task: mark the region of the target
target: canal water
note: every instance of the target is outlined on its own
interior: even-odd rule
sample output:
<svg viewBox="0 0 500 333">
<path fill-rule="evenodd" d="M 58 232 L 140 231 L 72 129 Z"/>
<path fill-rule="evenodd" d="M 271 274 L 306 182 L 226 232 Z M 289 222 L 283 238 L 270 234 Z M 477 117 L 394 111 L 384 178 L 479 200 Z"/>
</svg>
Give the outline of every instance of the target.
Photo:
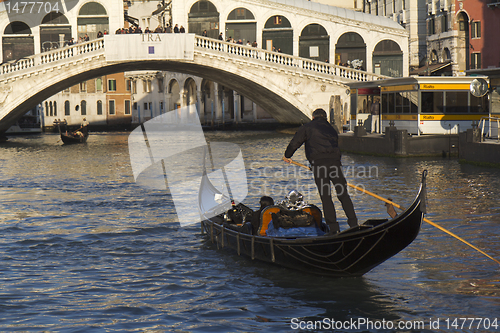
<svg viewBox="0 0 500 333">
<path fill-rule="evenodd" d="M 128 133 L 92 133 L 86 145 L 63 146 L 55 134 L 13 137 L 0 145 L 0 331 L 102 332 L 321 332 L 337 326 L 336 332 L 473 332 L 500 331 L 500 265 L 425 222 L 417 239 L 406 249 L 360 278 L 330 279 L 259 263 L 216 248 L 200 232 L 199 223 L 182 228 L 177 224 L 173 203 L 167 191 L 142 188 L 134 182 L 127 145 Z M 417 191 L 422 171 L 428 169 L 428 217 L 500 260 L 500 170 L 459 164 L 457 160 L 444 158 L 390 158 L 344 154 L 343 163 L 348 181 L 403 205 L 409 205 Z M 236 143 L 243 153 L 249 186 L 246 204 L 255 209 L 260 195 L 272 195 L 275 200 L 281 200 L 290 188 L 299 188 L 309 202 L 320 205 L 309 173 L 285 164 L 280 159 L 291 136 L 270 132 L 209 132 L 205 134 L 209 142 L 223 141 Z M 364 194 L 351 191 L 359 219 L 388 216 L 383 203 Z M 335 202 L 342 229 L 346 227 L 344 213 Z M 305 162 L 302 148 L 293 158 Z"/>
</svg>

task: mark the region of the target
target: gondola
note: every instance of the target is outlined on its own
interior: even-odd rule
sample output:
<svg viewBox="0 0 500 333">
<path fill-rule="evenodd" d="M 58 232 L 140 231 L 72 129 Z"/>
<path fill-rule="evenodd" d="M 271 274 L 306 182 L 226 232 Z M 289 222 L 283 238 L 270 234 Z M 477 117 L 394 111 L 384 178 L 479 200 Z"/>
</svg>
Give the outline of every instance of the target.
<svg viewBox="0 0 500 333">
<path fill-rule="evenodd" d="M 88 130 L 86 126 L 82 126 L 79 130 L 71 132 L 65 131 L 63 132 L 61 129 L 61 124 L 63 124 L 65 128 L 66 127 L 65 123 L 58 121 L 53 122 L 57 125 L 61 140 L 64 144 L 86 143 L 84 142 L 86 142 L 89 135 Z"/>
<path fill-rule="evenodd" d="M 425 211 L 425 198 L 426 188 L 425 181 L 427 172 L 423 171 L 420 188 L 412 204 L 404 212 L 392 219 L 370 219 L 356 227 L 350 228 L 334 235 L 329 235 L 310 237 L 272 237 L 250 234 L 230 221 L 227 213 L 204 219 L 202 223 L 202 230 L 207 236 L 211 242 L 217 244 L 218 248 L 230 249 L 238 254 L 254 260 L 262 261 L 285 267 L 319 275 L 333 277 L 350 277 L 361 276 L 395 255 L 412 243 L 419 233 Z M 202 178 L 203 197 L 200 196 L 201 211 L 204 211 L 203 202 L 210 192 L 218 193 L 211 184 L 207 176 Z M 230 209 L 245 214 L 249 209 L 241 203 Z"/>
<path fill-rule="evenodd" d="M 86 134 L 81 133 L 83 132 L 77 131 L 75 132 L 68 132 L 68 134 L 65 134 L 61 133 L 60 135 L 62 140 L 64 144 L 85 143 L 86 142 L 88 137 L 88 133 Z"/>
</svg>

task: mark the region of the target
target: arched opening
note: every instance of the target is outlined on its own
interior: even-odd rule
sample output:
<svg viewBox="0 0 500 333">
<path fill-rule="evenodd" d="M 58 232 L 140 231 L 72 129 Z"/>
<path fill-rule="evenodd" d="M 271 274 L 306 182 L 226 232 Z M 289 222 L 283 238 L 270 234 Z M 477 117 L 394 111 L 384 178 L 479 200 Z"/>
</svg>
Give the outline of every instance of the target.
<svg viewBox="0 0 500 333">
<path fill-rule="evenodd" d="M 277 15 L 273 16 L 266 21 L 262 34 L 262 48 L 263 48 L 269 51 L 276 51 L 291 55 L 293 55 L 293 30 L 290 21 L 284 16 Z"/>
<path fill-rule="evenodd" d="M 204 79 L 203 80 L 201 86 L 202 105 L 202 109 L 200 113 L 203 117 L 205 123 L 212 123 L 215 119 L 216 100 L 214 98 L 214 82 Z"/>
<path fill-rule="evenodd" d="M 443 61 L 451 61 L 451 53 L 449 49 L 448 48 L 444 48 L 442 54 Z"/>
<path fill-rule="evenodd" d="M 175 110 L 180 108 L 181 106 L 180 88 L 178 82 L 175 80 L 171 80 L 169 84 L 169 87 L 168 92 L 170 97 L 169 100 L 169 109 L 167 110 Z"/>
<path fill-rule="evenodd" d="M 361 67 L 365 69 L 366 63 L 366 45 L 362 37 L 357 33 L 352 32 L 345 33 L 339 38 L 335 47 L 335 64 L 347 65 L 351 64 L 353 61 L 357 60 L 361 62 Z"/>
<path fill-rule="evenodd" d="M 373 73 L 380 74 L 393 77 L 401 77 L 403 74 L 403 53 L 397 43 L 393 41 L 389 40 L 381 40 L 376 46 L 373 53 Z"/>
<path fill-rule="evenodd" d="M 209 1 L 202 0 L 197 2 L 193 4 L 188 15 L 188 32 L 197 34 L 202 35 L 204 30 L 208 31 L 207 32 L 207 36 L 211 38 L 218 38 L 219 32 L 219 13 L 216 7 Z"/>
<path fill-rule="evenodd" d="M 329 62 L 330 60 L 330 50 L 329 36 L 325 28 L 318 24 L 309 24 L 303 29 L 299 38 L 299 56 L 315 60 Z"/>
<path fill-rule="evenodd" d="M 243 8 L 235 8 L 228 16 L 226 26 L 226 38 L 230 36 L 237 41 L 241 40 L 244 45 L 248 43 L 252 43 L 256 41 L 256 23 L 255 18 L 252 12 L 247 9 Z"/>
<path fill-rule="evenodd" d="M 109 30 L 109 19 L 107 15 L 106 9 L 100 4 L 96 2 L 88 2 L 82 6 L 79 12 L 77 20 L 78 30 L 78 37 L 84 39 L 86 35 L 91 39 L 96 39 L 99 32 L 103 33 Z"/>
<path fill-rule="evenodd" d="M 184 85 L 185 105 L 189 106 L 193 106 L 196 107 L 197 105 L 197 88 L 194 79 L 190 78 L 187 78 Z"/>
<path fill-rule="evenodd" d="M 34 54 L 34 41 L 30 27 L 26 23 L 18 21 L 14 21 L 7 26 L 4 31 L 4 35 L 2 39 L 3 58 L 2 61 L 5 62 L 19 59 L 30 56 Z"/>
<path fill-rule="evenodd" d="M 41 51 L 47 51 L 56 48 L 65 46 L 70 40 L 72 35 L 71 30 L 71 26 L 67 18 L 61 13 L 51 12 L 44 17 L 40 26 L 40 41 Z"/>
<path fill-rule="evenodd" d="M 457 16 L 458 24 L 458 34 L 456 52 L 456 61 L 458 65 L 458 71 L 463 72 L 470 69 L 470 62 L 469 51 L 470 53 L 469 44 L 469 18 L 467 14 L 461 11 Z"/>
<path fill-rule="evenodd" d="M 436 50 L 432 50 L 430 54 L 430 62 L 431 64 L 435 64 L 438 63 L 439 60 L 437 51 Z"/>
</svg>

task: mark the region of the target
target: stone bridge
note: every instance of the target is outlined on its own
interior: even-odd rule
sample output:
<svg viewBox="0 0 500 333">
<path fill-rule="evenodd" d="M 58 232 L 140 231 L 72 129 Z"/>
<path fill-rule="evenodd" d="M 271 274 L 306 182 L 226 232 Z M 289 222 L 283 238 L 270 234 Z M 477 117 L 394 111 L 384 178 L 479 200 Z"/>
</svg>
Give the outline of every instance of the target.
<svg viewBox="0 0 500 333">
<path fill-rule="evenodd" d="M 206 78 L 219 83 L 251 99 L 264 108 L 278 121 L 284 123 L 296 124 L 309 119 L 312 111 L 319 107 L 329 110 L 333 108 L 334 96 L 339 96 L 343 103 L 349 103 L 348 93 L 346 84 L 350 82 L 374 80 L 382 76 L 366 72 L 327 63 L 222 41 L 190 34 L 133 34 L 129 35 L 107 35 L 103 38 L 38 54 L 10 63 L 0 65 L 0 133 L 6 131 L 19 117 L 42 101 L 57 93 L 78 83 L 95 77 L 119 72 L 139 70 L 158 70 L 184 73 Z"/>
</svg>

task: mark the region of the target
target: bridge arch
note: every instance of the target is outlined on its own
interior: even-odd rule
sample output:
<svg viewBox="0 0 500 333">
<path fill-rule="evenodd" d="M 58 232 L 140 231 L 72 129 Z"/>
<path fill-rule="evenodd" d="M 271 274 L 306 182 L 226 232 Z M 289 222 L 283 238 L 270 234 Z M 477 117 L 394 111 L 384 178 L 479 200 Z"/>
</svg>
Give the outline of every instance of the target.
<svg viewBox="0 0 500 333">
<path fill-rule="evenodd" d="M 226 36 L 232 36 L 237 41 L 241 39 L 243 44 L 246 45 L 248 41 L 251 43 L 257 40 L 257 22 L 255 16 L 252 11 L 245 7 L 237 7 L 230 11 L 226 19 L 225 28 Z"/>
<path fill-rule="evenodd" d="M 3 62 L 19 59 L 33 55 L 35 51 L 34 40 L 31 27 L 26 23 L 22 21 L 13 21 L 4 28 L 4 36 L 2 39 Z"/>
<path fill-rule="evenodd" d="M 82 38 L 86 35 L 91 39 L 96 39 L 99 31 L 103 32 L 105 31 L 109 31 L 109 12 L 105 3 L 97 0 L 93 0 L 82 4 L 78 10 L 77 24 L 78 28 L 78 34 L 77 39 Z"/>
<path fill-rule="evenodd" d="M 203 0 L 194 2 L 189 8 L 188 19 L 188 32 L 197 34 L 202 35 L 203 30 L 207 30 L 208 37 L 213 38 L 218 38 L 220 27 L 220 15 L 219 11 L 215 5 L 210 1 Z M 177 23 L 173 22 L 173 26 Z"/>
<path fill-rule="evenodd" d="M 41 23 L 39 27 L 40 43 L 40 49 L 42 52 L 61 47 L 66 45 L 72 36 L 72 28 L 66 16 L 61 12 L 57 13 L 55 12 L 51 12 L 43 17 Z M 61 46 L 60 35 L 64 35 L 63 43 Z"/>
<path fill-rule="evenodd" d="M 262 30 L 262 48 L 269 50 L 269 52 L 271 47 L 271 50 L 281 51 L 283 53 L 293 55 L 293 39 L 294 31 L 291 23 L 287 17 L 281 14 L 277 14 L 269 17 L 265 22 L 264 27 Z"/>
<path fill-rule="evenodd" d="M 367 52 L 367 47 L 364 39 L 360 33 L 352 31 L 348 31 L 343 33 L 337 40 L 335 47 L 335 63 L 339 63 L 345 64 L 356 59 L 363 60 L 363 67 L 366 68 Z"/>
<path fill-rule="evenodd" d="M 385 39 L 376 43 L 375 47 L 371 52 L 372 56 L 373 72 L 379 74 L 394 77 L 399 77 L 403 76 L 403 53 L 398 43 L 393 40 L 389 39 Z"/>
<path fill-rule="evenodd" d="M 330 57 L 330 37 L 325 27 L 318 23 L 310 23 L 302 28 L 299 38 L 299 56 L 305 58 L 321 61 L 329 61 Z"/>
</svg>

